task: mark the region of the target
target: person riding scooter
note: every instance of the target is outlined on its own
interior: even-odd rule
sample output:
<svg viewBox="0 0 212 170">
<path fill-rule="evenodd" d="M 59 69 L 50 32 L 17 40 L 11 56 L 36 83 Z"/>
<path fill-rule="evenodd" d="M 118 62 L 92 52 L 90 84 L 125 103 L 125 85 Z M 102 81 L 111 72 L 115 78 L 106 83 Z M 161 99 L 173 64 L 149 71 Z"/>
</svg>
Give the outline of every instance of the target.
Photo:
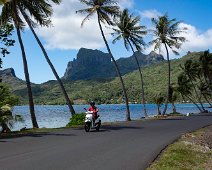
<svg viewBox="0 0 212 170">
<path fill-rule="evenodd" d="M 98 109 L 95 105 L 95 102 L 91 102 L 90 105 L 90 107 L 87 111 L 85 107 L 84 109 L 86 110 L 85 114 L 86 112 L 85 119 L 85 123 L 84 127 L 86 132 L 89 132 L 91 128 L 95 128 L 97 132 L 98 131 L 99 131 L 101 125 L 101 121 L 99 115 L 96 113 L 98 113 Z"/>
<path fill-rule="evenodd" d="M 98 114 L 96 113 L 98 113 L 98 109 L 95 105 L 95 102 L 91 101 L 93 102 L 90 102 L 90 109 L 89 107 L 88 111 L 92 111 L 93 113 L 92 114 L 93 118 L 93 122 L 96 122 L 94 121 L 98 118 Z"/>
</svg>

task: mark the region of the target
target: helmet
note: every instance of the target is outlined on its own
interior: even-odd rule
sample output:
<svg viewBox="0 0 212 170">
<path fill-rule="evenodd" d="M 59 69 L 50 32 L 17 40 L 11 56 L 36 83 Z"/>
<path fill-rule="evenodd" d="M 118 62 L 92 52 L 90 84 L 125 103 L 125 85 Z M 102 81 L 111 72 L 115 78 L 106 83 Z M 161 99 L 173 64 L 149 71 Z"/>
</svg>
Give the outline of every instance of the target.
<svg viewBox="0 0 212 170">
<path fill-rule="evenodd" d="M 90 105 L 95 105 L 95 103 L 96 102 L 92 101 L 91 100 Z"/>
</svg>

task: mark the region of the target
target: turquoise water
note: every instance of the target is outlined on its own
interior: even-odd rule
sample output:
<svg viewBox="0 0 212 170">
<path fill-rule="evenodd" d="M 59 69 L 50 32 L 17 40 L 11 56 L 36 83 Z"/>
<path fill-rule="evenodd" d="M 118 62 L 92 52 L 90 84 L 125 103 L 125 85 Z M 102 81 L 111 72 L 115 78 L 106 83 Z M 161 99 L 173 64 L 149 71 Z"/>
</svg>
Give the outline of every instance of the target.
<svg viewBox="0 0 212 170">
<path fill-rule="evenodd" d="M 63 106 L 47 105 L 43 106 L 37 105 L 36 107 L 35 105 L 35 110 L 38 123 L 40 128 L 44 127 L 48 128 L 52 128 L 63 127 L 68 123 L 71 116 L 67 106 Z M 100 105 L 96 106 L 99 108 L 99 113 L 101 117 L 102 122 L 124 121 L 126 113 L 124 104 L 112 104 L 108 105 Z M 28 106 L 15 106 L 13 112 L 14 114 L 18 114 L 22 115 L 24 119 L 24 123 L 16 123 L 13 129 L 14 130 L 18 130 L 24 127 L 30 128 L 32 127 L 31 122 L 31 120 Z M 133 119 L 139 119 L 144 116 L 143 111 L 143 106 L 140 104 L 132 104 L 130 105 L 131 117 Z M 192 104 L 176 104 L 177 111 L 184 114 L 189 113 L 198 113 L 198 109 Z M 155 104 L 147 104 L 146 107 L 147 107 L 148 115 L 153 115 L 157 114 L 157 109 Z M 74 105 L 74 108 L 77 113 L 80 113 L 84 111 L 83 107 L 88 109 L 89 105 Z M 172 111 L 171 106 L 172 105 L 168 105 L 168 109 L 167 113 L 171 112 Z"/>
</svg>

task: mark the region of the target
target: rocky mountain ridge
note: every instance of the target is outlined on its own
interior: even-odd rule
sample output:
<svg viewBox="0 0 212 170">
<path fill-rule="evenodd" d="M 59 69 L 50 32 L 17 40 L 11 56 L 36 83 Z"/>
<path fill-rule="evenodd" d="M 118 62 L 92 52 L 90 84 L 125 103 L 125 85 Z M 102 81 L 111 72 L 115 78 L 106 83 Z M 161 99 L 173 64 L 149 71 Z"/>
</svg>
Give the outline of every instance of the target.
<svg viewBox="0 0 212 170">
<path fill-rule="evenodd" d="M 114 66 L 112 62 L 109 54 L 98 50 L 96 50 L 81 48 L 78 53 L 75 60 L 69 62 L 66 69 L 63 79 L 68 80 L 82 80 L 97 79 L 102 78 L 100 79 L 111 78 L 116 77 L 116 72 Z M 153 52 L 147 55 L 144 54 L 139 52 L 134 53 L 138 58 L 141 67 L 147 66 L 151 64 L 160 62 L 164 60 L 163 56 Z M 137 70 L 137 66 L 135 61 L 134 56 L 131 56 L 127 58 L 121 58 L 117 60 L 117 63 L 119 67 L 122 74 L 126 74 L 135 70 Z"/>
</svg>

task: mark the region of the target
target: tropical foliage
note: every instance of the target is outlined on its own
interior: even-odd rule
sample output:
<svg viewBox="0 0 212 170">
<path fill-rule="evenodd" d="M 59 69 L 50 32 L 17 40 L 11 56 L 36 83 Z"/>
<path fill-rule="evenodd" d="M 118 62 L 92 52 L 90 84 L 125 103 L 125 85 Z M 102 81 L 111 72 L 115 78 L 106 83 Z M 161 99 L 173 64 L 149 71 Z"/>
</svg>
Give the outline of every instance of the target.
<svg viewBox="0 0 212 170">
<path fill-rule="evenodd" d="M 18 121 L 22 121 L 23 119 L 18 115 L 12 115 L 12 106 L 13 106 L 17 104 L 19 100 L 17 96 L 15 96 L 10 92 L 8 87 L 7 87 L 1 83 L 0 84 L 0 122 L 1 132 L 8 132 L 11 130 L 9 129 L 13 127 L 14 122 Z"/>
<path fill-rule="evenodd" d="M 14 46 L 15 40 L 11 39 L 12 34 L 14 27 L 13 29 L 13 25 L 9 24 L 5 24 L 7 25 L 0 25 L 0 50 L 3 57 L 6 57 L 4 56 L 10 53 L 8 50 L 8 47 L 13 46 Z M 2 58 L 0 58 L 0 67 L 1 69 L 2 62 Z"/>
<path fill-rule="evenodd" d="M 210 78 L 212 73 L 212 68 L 210 63 L 212 63 L 212 55 L 208 52 L 210 51 L 205 51 L 204 53 L 200 55 L 199 60 L 194 61 L 192 60 L 188 60 L 183 64 L 185 65 L 181 66 L 182 72 L 180 76 L 179 74 L 178 81 L 178 90 L 182 96 L 186 96 L 190 101 L 194 103 L 201 112 L 206 112 L 208 111 L 204 108 L 203 101 L 206 101 L 211 107 L 211 101 L 210 101 L 212 94 Z M 207 65 L 205 62 L 207 59 Z M 205 98 L 204 99 L 204 100 L 201 99 Z"/>
<path fill-rule="evenodd" d="M 168 15 L 166 14 L 157 18 L 152 18 L 152 22 L 154 26 L 155 29 L 151 31 L 155 37 L 156 38 L 149 43 L 150 45 L 154 45 L 154 49 L 157 50 L 159 49 L 160 50 L 162 45 L 164 45 L 165 49 L 166 49 L 168 66 L 168 78 L 167 91 L 167 95 L 166 99 L 165 106 L 163 113 L 164 114 L 166 113 L 168 102 L 169 91 L 171 83 L 171 69 L 169 55 L 168 46 L 172 51 L 173 53 L 177 55 L 180 54 L 174 49 L 180 49 L 181 46 L 183 42 L 185 42 L 186 39 L 184 37 L 180 36 L 180 33 L 184 32 L 186 29 L 187 28 L 179 28 L 179 26 L 181 22 L 180 21 L 176 21 L 176 19 L 169 19 Z"/>
<path fill-rule="evenodd" d="M 82 114 L 75 114 L 70 118 L 70 122 L 66 125 L 66 127 L 70 127 L 79 125 L 83 125 L 84 123 L 86 114 L 84 113 L 80 113 Z"/>
<path fill-rule="evenodd" d="M 154 96 L 153 100 L 156 105 L 157 105 L 158 115 L 161 115 L 161 110 L 160 109 L 162 105 L 164 102 L 164 97 L 160 94 L 158 94 Z"/>
<path fill-rule="evenodd" d="M 144 110 L 144 114 L 146 118 L 147 117 L 147 113 L 145 103 L 144 84 L 143 80 L 143 76 L 141 70 L 141 69 L 137 56 L 137 54 L 134 49 L 133 46 L 135 46 L 136 50 L 139 52 L 141 52 L 142 48 L 142 46 L 145 46 L 145 41 L 144 43 L 142 35 L 143 36 L 147 34 L 145 26 L 143 26 L 139 25 L 140 19 L 140 17 L 138 16 L 134 17 L 133 14 L 129 14 L 129 11 L 126 9 L 124 9 L 118 16 L 115 20 L 115 24 L 117 28 L 113 28 L 114 32 L 112 35 L 117 37 L 113 40 L 113 44 L 114 43 L 118 40 L 123 39 L 125 48 L 128 50 L 131 49 L 135 58 L 135 62 L 136 62 L 138 68 L 141 81 L 142 101 Z"/>
</svg>

